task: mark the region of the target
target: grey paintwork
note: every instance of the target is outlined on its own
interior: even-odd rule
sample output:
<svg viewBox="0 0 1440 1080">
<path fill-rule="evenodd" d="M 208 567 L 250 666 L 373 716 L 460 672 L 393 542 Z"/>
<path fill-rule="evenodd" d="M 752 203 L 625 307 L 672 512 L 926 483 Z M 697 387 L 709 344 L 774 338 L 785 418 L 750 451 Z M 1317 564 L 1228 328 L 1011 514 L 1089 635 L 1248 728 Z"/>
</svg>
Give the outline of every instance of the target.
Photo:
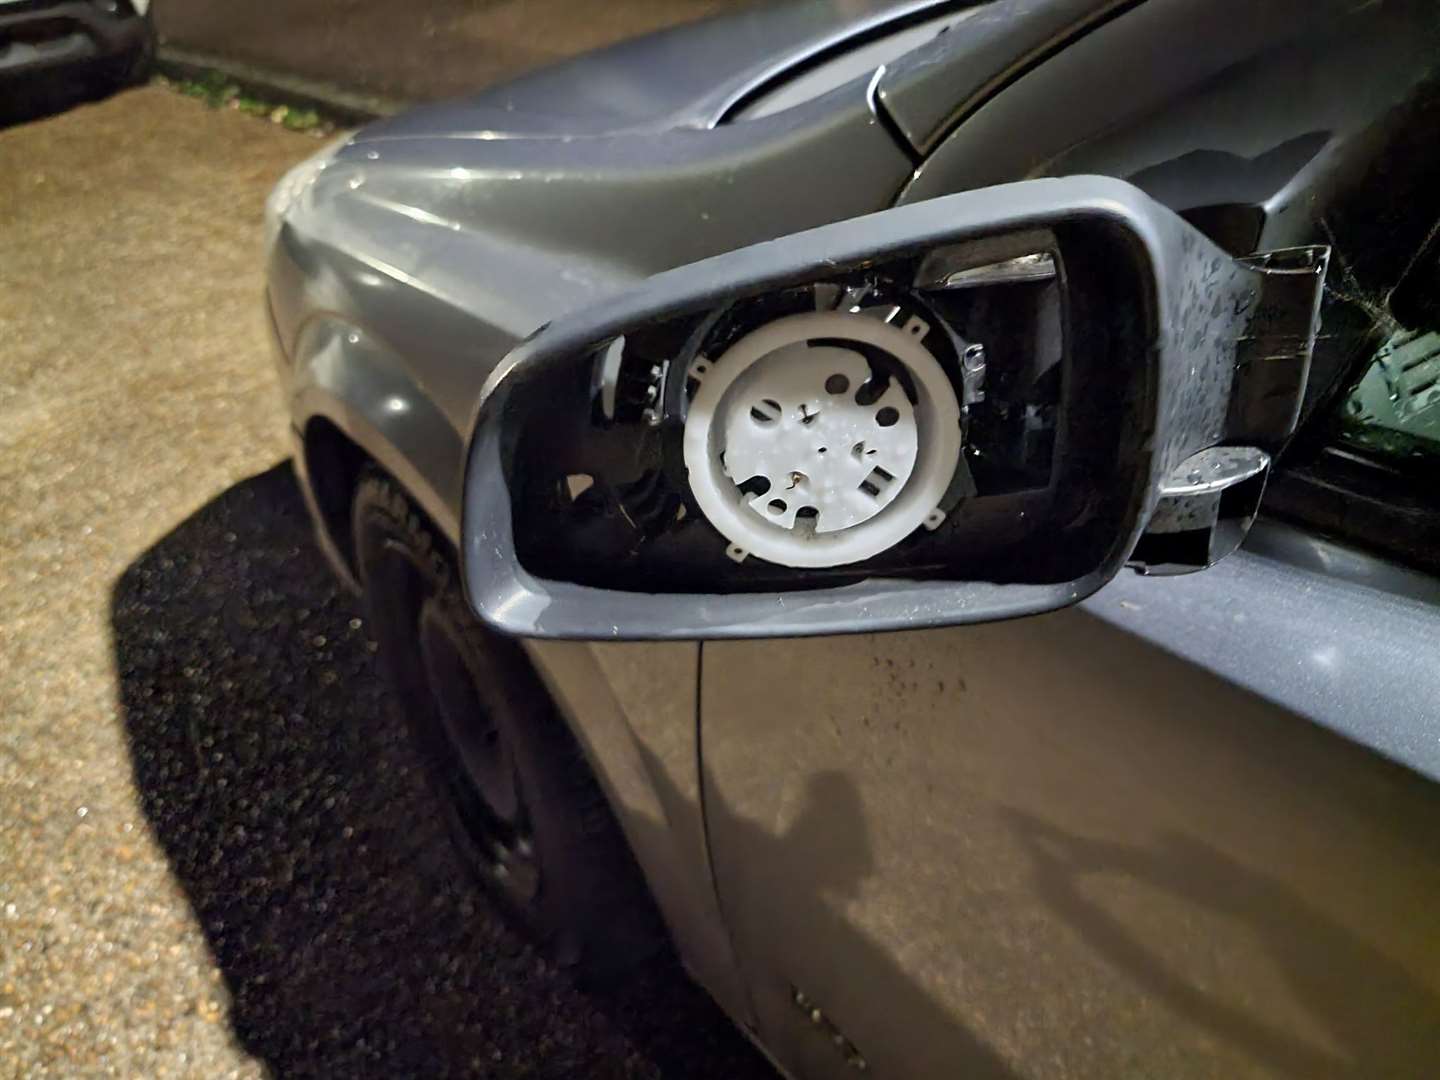
<svg viewBox="0 0 1440 1080">
<path fill-rule="evenodd" d="M 808 226 L 824 224 L 884 207 L 909 172 L 910 161 L 878 124 L 863 95 L 841 90 L 776 116 L 717 129 L 560 136 L 482 130 L 464 138 L 434 134 L 427 119 L 415 135 L 406 135 L 397 118 L 378 139 L 364 133 L 340 149 L 287 215 L 271 258 L 270 301 L 277 340 L 292 366 L 346 407 L 293 410 L 298 428 L 326 415 L 394 471 L 405 461 L 416 474 L 411 492 L 456 541 L 462 459 L 452 455 L 455 439 L 468 430 L 480 386 L 491 368 L 514 344 L 553 317 L 594 303 L 651 273 Z M 367 410 L 353 398 L 366 392 L 335 365 L 317 363 L 322 336 L 310 333 L 309 321 L 323 317 L 372 335 L 370 367 L 411 385 L 388 387 L 386 410 Z M 447 418 L 439 429 L 431 422 L 434 409 Z"/>
<path fill-rule="evenodd" d="M 461 137 L 481 131 L 535 135 L 574 136 L 711 127 L 782 74 L 818 61 L 856 41 L 962 6 L 951 0 L 853 0 L 847 3 L 813 2 L 760 7 L 619 44 L 525 76 L 457 101 L 424 106 L 396 119 L 372 125 L 363 135 L 364 141 L 421 136 Z"/>
<path fill-rule="evenodd" d="M 589 98 L 571 94 L 567 123 L 591 135 L 561 134 L 515 91 L 505 91 L 503 132 L 488 127 L 496 111 L 477 116 L 418 111 L 349 141 L 285 215 L 269 263 L 271 324 L 289 400 L 302 478 L 309 475 L 307 437 L 331 423 L 401 482 L 457 549 L 464 459 L 462 440 L 486 376 L 513 345 L 548 320 L 634 285 L 644 275 L 750 242 L 884 208 L 909 174 L 912 161 L 889 137 L 870 109 L 861 83 L 770 118 L 715 129 L 605 134 L 610 123 L 575 116 Z M 697 729 L 644 729 L 635 686 L 594 679 L 594 663 L 574 663 L 573 650 L 558 646 L 536 660 L 564 704 L 614 700 L 632 727 L 623 739 L 595 739 L 596 727 L 577 725 L 632 842 L 686 962 L 734 1017 L 748 1009 L 714 905 L 667 903 L 667 898 L 694 892 L 702 832 L 679 826 L 686 813 L 698 818 Z M 855 24 L 848 4 L 811 4 L 830 13 L 813 38 L 778 51 L 769 36 L 719 37 L 706 70 L 718 80 L 721 60 L 746 73 L 734 90 L 758 86 Z M 307 478 L 306 490 L 325 549 L 343 574 L 345 545 Z M 650 88 L 666 99 L 657 116 L 694 108 L 692 84 Z M 655 818 L 628 811 L 632 806 L 662 806 L 671 828 L 662 842 L 647 843 Z M 643 767 L 631 767 L 636 750 L 613 750 L 629 739 L 643 752 Z M 684 52 L 685 38 L 669 37 L 658 48 Z M 648 48 L 630 61 L 646 67 Z"/>
<path fill-rule="evenodd" d="M 1104 21 L 995 97 L 971 105 L 963 124 L 946 128 L 947 119 L 902 113 L 930 139 L 947 132 L 907 186 L 902 202 L 1026 176 L 1102 171 L 1124 177 L 1177 211 L 1225 203 L 1263 205 L 1265 230 L 1253 242 L 1265 248 L 1312 242 L 1319 209 L 1305 200 L 1332 194 L 1325 177 L 1434 69 L 1435 28 L 1421 5 L 1401 2 L 1359 6 L 1342 0 L 1213 0 L 1202 13 L 1189 3 L 1144 3 Z M 937 42 L 894 65 L 878 85 L 881 96 L 905 111 L 909 88 L 969 75 Z M 1057 111 L 1055 96 L 1076 85 L 1087 89 Z M 1024 139 L 998 137 L 1018 127 L 1027 133 Z M 1156 44 L 1184 42 L 1184 48 L 1156 48 Z"/>
<path fill-rule="evenodd" d="M 1288 208 L 1357 139 L 1433 70 L 1434 27 L 1417 3 L 1354 4 L 1344 0 L 1215 0 L 1203 6 L 1185 2 L 1039 4 L 1002 0 L 996 12 L 1015 6 L 1066 15 L 1064 23 L 1088 26 L 1088 31 L 1022 75 L 996 61 L 978 68 L 940 39 L 889 66 L 876 91 L 917 142 L 935 150 L 916 171 L 904 197 L 917 198 L 1029 176 L 1095 171 L 1101 163 L 1178 211 L 1223 202 L 1266 202 L 1272 227 L 1311 228 L 1307 214 Z M 947 97 L 942 88 L 964 95 L 963 124 L 952 112 L 922 112 L 923 105 Z M 1270 231 L 1259 242 L 1269 248 L 1304 242 L 1308 233 Z M 992 38 L 1008 44 L 1016 31 L 985 14 Z M 1079 85 L 1086 89 L 1056 109 L 1056 95 Z M 1008 78 L 1002 94 L 976 92 Z M 979 15 L 965 23 L 966 33 L 982 24 Z M 1050 26 L 1032 15 L 1036 30 Z"/>
<path fill-rule="evenodd" d="M 1367 170 L 1383 145 L 1383 131 L 1421 85 L 1434 79 L 1440 24 L 1428 0 L 1357 4 L 1341 0 L 1213 0 L 1201 3 L 1151 1 L 1108 12 L 1104 21 L 967 113 L 916 170 L 897 201 L 903 203 L 1024 177 L 1098 172 L 1123 177 L 1171 208 L 1198 219 L 1208 211 L 1242 209 L 1220 239 L 1237 250 L 1259 250 L 1315 243 L 1337 243 L 1342 267 L 1375 259 L 1335 235 L 1337 202 Z M 1349 336 L 1333 333 L 1344 316 L 1332 296 L 1331 332 L 1317 344 L 1309 405 L 1322 404 L 1356 360 Z M 909 86 L 912 79 L 963 79 L 968 69 L 931 46 L 927 65 L 898 63 L 879 85 Z M 1429 228 L 1421 209 L 1419 226 L 1396 222 L 1391 229 Z"/>
<path fill-rule="evenodd" d="M 1241 552 L 1191 580 L 1152 579 L 1125 574 L 1085 604 L 1089 612 L 1266 699 L 1295 716 L 1309 719 L 1437 781 L 1440 773 L 1440 664 L 1427 661 L 1440 637 L 1440 581 L 1273 521 L 1259 525 Z"/>
<path fill-rule="evenodd" d="M 965 48 L 957 51 L 949 40 L 938 38 L 888 65 L 876 84 L 875 96 L 915 152 L 923 157 L 933 151 L 945 134 L 986 101 L 1002 85 L 1017 78 L 1109 18 L 1135 5 L 1133 0 L 1000 0 L 980 6 L 964 26 Z"/>
<path fill-rule="evenodd" d="M 849 1075 L 845 1061 L 786 995 L 801 981 L 884 1076 L 919 1061 L 1003 1074 L 1423 1075 L 1438 1054 L 1436 787 L 1436 665 L 1424 655 L 1440 610 L 1433 582 L 1300 533 L 1265 529 L 1238 555 L 1190 579 L 1121 577 L 1077 609 L 994 626 L 831 640 L 720 643 L 700 646 L 531 643 L 531 653 L 591 754 L 687 963 L 718 1000 L 799 1075 Z M 290 210 L 271 258 L 269 300 L 299 438 L 330 422 L 397 477 L 458 546 L 464 430 L 484 379 L 510 347 L 541 325 L 683 262 L 892 205 L 1027 176 L 1083 171 L 1128 178 L 1176 210 L 1259 200 L 1266 245 L 1311 240 L 1302 210 L 1381 114 L 1429 69 L 1434 27 L 1410 3 L 1253 5 L 1219 0 L 1149 0 L 1118 9 L 1062 48 L 1004 68 L 953 128 L 954 102 L 927 132 L 896 83 L 861 78 L 784 113 L 704 129 L 728 108 L 691 78 L 630 80 L 647 98 L 632 110 L 571 94 L 565 121 L 552 115 L 577 71 L 490 96 L 481 111 L 428 112 L 361 134 Z M 662 39 L 668 57 L 706 41 L 702 76 L 732 93 L 773 83 L 790 62 L 847 33 L 846 4 L 808 36 L 727 35 L 724 22 Z M 927 56 L 958 71 L 976 63 L 960 24 Z M 607 60 L 645 70 L 652 55 L 643 43 Z M 900 681 L 891 673 L 913 661 L 927 669 Z"/>
</svg>

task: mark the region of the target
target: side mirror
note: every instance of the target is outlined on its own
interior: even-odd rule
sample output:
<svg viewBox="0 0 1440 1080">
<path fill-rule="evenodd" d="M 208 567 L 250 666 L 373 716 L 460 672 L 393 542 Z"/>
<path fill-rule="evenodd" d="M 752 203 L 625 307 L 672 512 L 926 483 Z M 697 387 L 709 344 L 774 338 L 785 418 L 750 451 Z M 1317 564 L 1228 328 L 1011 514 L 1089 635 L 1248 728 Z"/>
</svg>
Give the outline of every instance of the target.
<svg viewBox="0 0 1440 1080">
<path fill-rule="evenodd" d="M 1271 456 L 1293 432 L 1305 384 L 1328 252 L 1310 247 L 1237 260 L 1132 186 L 1113 179 L 1085 177 L 1014 183 L 906 206 L 779 239 L 666 272 L 606 304 L 550 324 L 513 350 L 489 378 L 474 420 L 465 482 L 463 556 L 467 590 L 478 615 L 502 632 L 531 636 L 604 639 L 781 636 L 923 627 L 1001 619 L 1059 608 L 1089 596 L 1129 562 L 1145 572 L 1199 570 L 1235 548 L 1255 515 Z"/>
</svg>

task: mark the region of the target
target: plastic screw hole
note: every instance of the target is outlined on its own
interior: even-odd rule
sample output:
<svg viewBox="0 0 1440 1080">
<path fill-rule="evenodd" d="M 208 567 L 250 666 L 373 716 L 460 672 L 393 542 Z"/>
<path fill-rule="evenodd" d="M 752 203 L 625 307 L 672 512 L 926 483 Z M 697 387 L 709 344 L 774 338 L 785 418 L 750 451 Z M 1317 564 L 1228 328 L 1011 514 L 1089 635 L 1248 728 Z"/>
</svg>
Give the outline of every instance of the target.
<svg viewBox="0 0 1440 1080">
<path fill-rule="evenodd" d="M 787 508 L 787 504 L 783 500 L 775 499 L 768 502 L 768 509 L 770 513 L 777 516 L 783 514 Z"/>
<path fill-rule="evenodd" d="M 827 378 L 824 384 L 825 391 L 832 395 L 841 395 L 848 391 L 850 384 L 849 380 L 844 374 L 836 373 Z"/>
<path fill-rule="evenodd" d="M 751 417 L 757 424 L 766 425 L 776 422 L 781 414 L 781 408 L 778 402 L 771 399 L 764 399 L 752 406 L 750 412 Z"/>
<path fill-rule="evenodd" d="M 894 475 L 882 467 L 876 466 L 859 486 L 859 490 L 877 499 L 881 492 L 891 484 L 895 479 Z"/>
<path fill-rule="evenodd" d="M 899 412 L 895 408 L 887 406 L 879 410 L 876 416 L 876 421 L 879 426 L 884 427 L 889 427 L 895 425 L 899 419 Z"/>
</svg>

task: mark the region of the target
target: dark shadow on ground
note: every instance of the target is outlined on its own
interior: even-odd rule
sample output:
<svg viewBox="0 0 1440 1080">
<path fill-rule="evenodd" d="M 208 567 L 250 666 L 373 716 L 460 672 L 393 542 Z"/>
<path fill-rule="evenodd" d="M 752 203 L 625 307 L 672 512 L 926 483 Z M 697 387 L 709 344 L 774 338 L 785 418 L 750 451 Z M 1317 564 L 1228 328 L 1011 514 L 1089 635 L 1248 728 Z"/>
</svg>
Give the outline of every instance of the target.
<svg viewBox="0 0 1440 1080">
<path fill-rule="evenodd" d="M 339 589 L 317 551 L 288 464 L 234 486 L 188 519 L 126 569 L 111 597 L 120 704 L 144 812 L 196 914 L 231 994 L 231 1021 L 240 1043 L 282 1076 L 393 1077 L 493 1076 L 718 1077 L 774 1076 L 727 1020 L 669 961 L 651 963 L 621 990 L 587 994 L 542 961 L 497 917 L 454 859 L 434 804 L 381 684 L 357 602 Z"/>
</svg>

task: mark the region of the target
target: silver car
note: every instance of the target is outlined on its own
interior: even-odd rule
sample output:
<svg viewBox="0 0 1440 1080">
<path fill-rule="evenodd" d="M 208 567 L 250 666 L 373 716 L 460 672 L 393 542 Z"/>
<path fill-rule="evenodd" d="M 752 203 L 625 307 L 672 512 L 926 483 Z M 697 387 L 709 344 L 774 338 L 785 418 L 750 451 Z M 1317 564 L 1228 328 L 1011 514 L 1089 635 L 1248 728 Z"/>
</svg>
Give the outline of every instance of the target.
<svg viewBox="0 0 1440 1080">
<path fill-rule="evenodd" d="M 746 12 L 636 41 L 364 129 L 287 174 L 268 204 L 268 307 L 304 491 L 322 548 L 358 590 L 469 867 L 558 961 L 609 976 L 665 945 L 780 1068 L 792 1076 L 1428 1076 L 1440 1069 L 1440 492 L 1440 159 L 1434 141 L 1440 15 L 1420 0 L 1007 0 L 887 4 L 819 1 Z"/>
</svg>

